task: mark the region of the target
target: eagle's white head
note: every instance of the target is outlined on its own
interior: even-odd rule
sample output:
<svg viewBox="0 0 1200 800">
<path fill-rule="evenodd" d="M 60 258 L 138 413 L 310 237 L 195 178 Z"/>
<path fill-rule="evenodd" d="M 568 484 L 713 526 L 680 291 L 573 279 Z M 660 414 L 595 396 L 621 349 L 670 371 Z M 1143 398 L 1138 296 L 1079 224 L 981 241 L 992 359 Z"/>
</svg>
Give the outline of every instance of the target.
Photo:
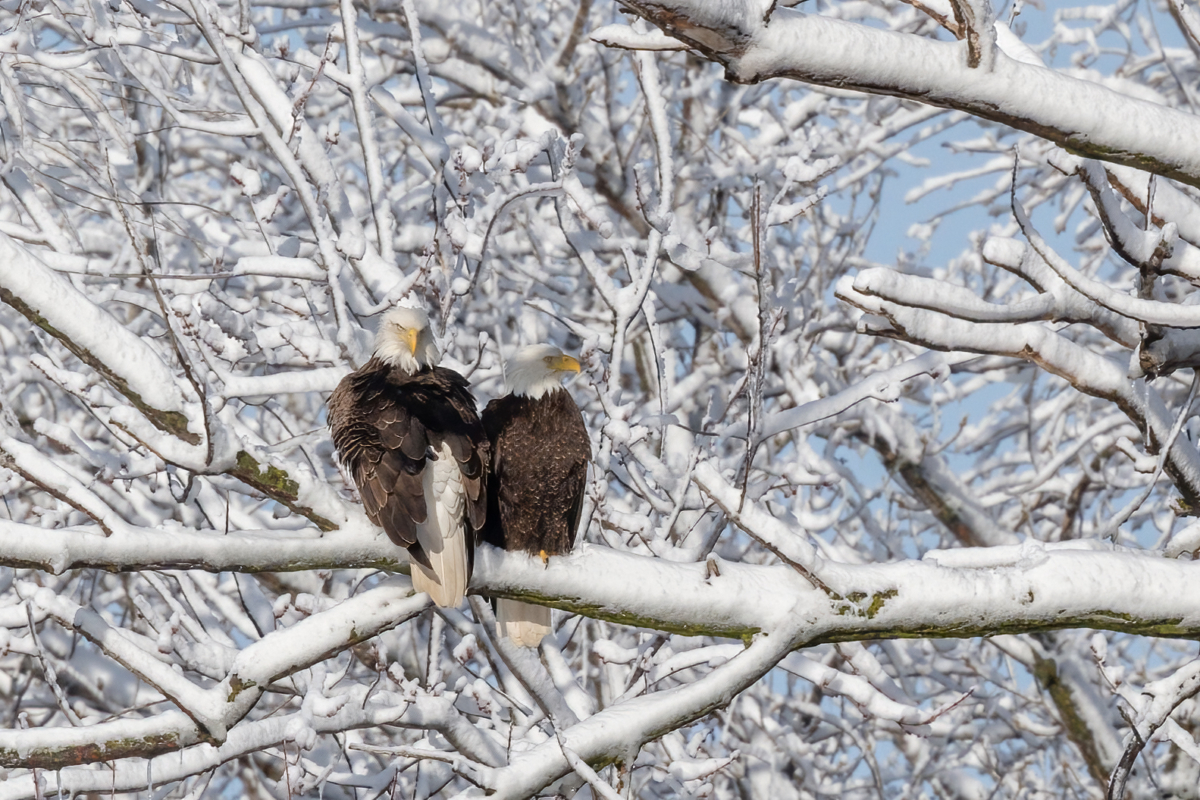
<svg viewBox="0 0 1200 800">
<path fill-rule="evenodd" d="M 580 364 L 576 359 L 565 355 L 558 349 L 549 345 L 542 344 L 526 346 L 518 350 L 508 362 L 506 373 L 506 383 L 513 394 L 537 399 L 554 390 L 561 388 L 561 381 L 569 373 L 579 373 L 581 369 Z"/>
<path fill-rule="evenodd" d="M 424 310 L 402 307 L 398 307 L 386 313 L 380 322 L 375 338 L 375 356 L 387 364 L 409 374 L 413 374 L 424 368 L 436 365 L 440 356 L 429 326 L 428 316 Z"/>
</svg>

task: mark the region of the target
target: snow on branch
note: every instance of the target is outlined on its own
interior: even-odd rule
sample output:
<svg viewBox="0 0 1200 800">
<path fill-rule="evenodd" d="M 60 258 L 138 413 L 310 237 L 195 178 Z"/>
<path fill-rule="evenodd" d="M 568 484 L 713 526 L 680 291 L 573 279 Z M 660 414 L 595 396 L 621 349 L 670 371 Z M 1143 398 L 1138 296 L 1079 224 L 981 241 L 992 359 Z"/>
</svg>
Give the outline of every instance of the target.
<svg viewBox="0 0 1200 800">
<path fill-rule="evenodd" d="M 594 41 L 609 47 L 632 50 L 647 50 L 670 51 L 689 49 L 687 44 L 664 34 L 658 28 L 645 33 L 635 32 L 630 26 L 613 24 L 600 27 L 591 32 L 590 36 Z"/>
<path fill-rule="evenodd" d="M 399 570 L 407 563 L 406 554 L 382 536 L 364 517 L 332 534 L 322 535 L 318 532 L 239 531 L 227 533 L 173 528 L 170 533 L 127 525 L 114 528 L 110 536 L 84 528 L 45 529 L 0 519 L 0 561 L 10 566 L 32 567 L 56 574 L 80 568 L 96 568 L 114 571 L 133 571 L 147 569 L 199 569 L 212 572 L 241 571 L 254 572 L 369 567 Z"/>
<path fill-rule="evenodd" d="M 927 375 L 937 380 L 945 378 L 948 374 L 950 359 L 941 353 L 930 352 L 870 376 L 864 380 L 836 394 L 775 414 L 764 421 L 758 434 L 760 441 L 788 430 L 811 424 L 842 413 L 860 402 L 869 399 L 892 402 L 899 398 L 903 383 L 914 378 Z M 747 435 L 746 425 L 740 422 L 724 433 L 729 436 L 742 437 Z"/>
<path fill-rule="evenodd" d="M 785 8 L 775 8 L 767 21 L 741 3 L 714 3 L 703 0 L 631 0 L 626 5 L 670 35 L 690 43 L 708 57 L 725 65 L 728 79 L 741 83 L 756 83 L 776 78 L 790 78 L 814 84 L 891 95 L 961 111 L 1043 137 L 1080 155 L 1151 171 L 1200 187 L 1200 120 L 1190 114 L 1121 94 L 1100 85 L 1014 59 L 997 50 L 991 69 L 973 69 L 964 55 L 968 42 L 947 43 Z"/>
<path fill-rule="evenodd" d="M 200 443 L 200 436 L 189 429 L 189 399 L 183 383 L 146 342 L 120 325 L 112 316 L 92 302 L 69 282 L 45 266 L 29 251 L 7 236 L 0 234 L 0 298 L 59 341 L 81 360 L 102 375 L 158 429 L 193 445 Z"/>
<path fill-rule="evenodd" d="M 441 733 L 467 756 L 486 764 L 499 765 L 501 754 L 492 742 L 479 736 L 446 697 L 406 697 L 390 692 L 370 692 L 368 687 L 357 686 L 339 697 L 335 707 L 314 714 L 312 707 L 259 720 L 243 722 L 230 730 L 224 743 L 198 743 L 186 733 L 192 722 L 179 712 L 167 712 L 144 722 L 123 721 L 80 728 L 31 730 L 0 733 L 0 758 L 11 743 L 13 750 L 26 754 L 20 765 L 46 768 L 47 773 L 12 776 L 0 785 L 0 800 L 25 800 L 43 792 L 75 794 L 144 790 L 149 783 L 158 785 L 205 772 L 231 760 L 289 742 L 300 750 L 312 746 L 314 736 L 384 726 L 426 729 Z M 79 763 L 106 761 L 123 755 L 123 748 L 134 748 L 143 743 L 147 745 L 128 753 L 142 758 L 80 767 Z M 35 789 L 35 780 L 43 783 Z"/>
<path fill-rule="evenodd" d="M 617 704 L 563 731 L 560 740 L 550 740 L 526 754 L 517 756 L 511 765 L 492 773 L 489 795 L 506 800 L 529 797 L 539 789 L 571 771 L 571 762 L 566 753 L 568 748 L 593 767 L 605 766 L 616 761 L 631 763 L 642 745 L 728 704 L 742 691 L 760 678 L 789 652 L 801 644 L 809 631 L 801 621 L 803 614 L 792 614 L 788 623 L 769 633 L 761 635 L 742 653 L 713 670 L 696 682 Z"/>
<path fill-rule="evenodd" d="M 1015 202 L 1013 211 L 1031 245 L 1058 276 L 1075 291 L 1103 306 L 1126 317 L 1147 323 L 1179 328 L 1191 328 L 1200 327 L 1200 312 L 1193 313 L 1186 307 L 1128 296 L 1115 291 L 1101 282 L 1090 278 L 1078 271 L 1057 254 L 1034 229 L 1020 204 Z M 1164 237 L 1171 232 L 1165 230 Z"/>
<path fill-rule="evenodd" d="M 104 760 L 110 756 L 105 740 L 121 737 L 135 737 L 143 755 L 183 747 L 201 740 L 220 744 L 274 681 L 323 661 L 329 656 L 399 625 L 422 611 L 428 603 L 426 595 L 413 596 L 410 583 L 394 582 L 367 591 L 284 629 L 273 631 L 240 651 L 227 675 L 216 685 L 206 689 L 182 675 L 152 643 L 112 627 L 96 613 L 35 585 L 25 584 L 18 588 L 26 600 L 47 613 L 62 625 L 79 632 L 108 655 L 164 694 L 190 719 L 190 725 L 173 715 L 151 722 L 125 722 L 97 726 L 90 739 L 94 747 L 83 747 L 76 729 L 61 732 L 45 728 L 36 735 L 10 734 L 11 746 L 0 752 L 17 755 L 7 766 L 27 766 L 22 753 L 37 751 L 42 763 L 59 765 Z"/>
<path fill-rule="evenodd" d="M 907 306 L 889 299 L 880 287 L 870 284 L 868 292 L 859 291 L 855 280 L 847 277 L 838 282 L 836 295 L 872 315 L 860 320 L 860 328 L 881 335 L 892 336 L 939 350 L 958 350 L 1016 357 L 1032 361 L 1048 371 L 1063 378 L 1082 393 L 1113 399 L 1140 429 L 1148 431 L 1151 446 L 1166 440 L 1174 420 L 1158 393 L 1148 385 L 1132 386 L 1123 365 L 1037 323 L 972 323 L 939 312 Z M 1189 442 L 1178 439 L 1169 451 L 1167 468 L 1190 505 L 1200 499 L 1200 452 Z"/>
<path fill-rule="evenodd" d="M 1135 555 L 1129 551 L 1078 550 L 1083 545 L 1051 546 L 1028 558 L 993 548 L 977 551 L 1012 567 L 994 573 L 948 570 L 927 562 L 905 561 L 868 567 L 823 562 L 812 570 L 837 590 L 829 597 L 789 567 L 747 565 L 720 561 L 717 576 L 704 564 L 676 564 L 589 545 L 568 556 L 552 558 L 549 570 L 538 560 L 484 546 L 478 551 L 473 592 L 539 602 L 584 615 L 666 631 L 738 638 L 782 625 L 787 616 L 779 598 L 793 597 L 803 604 L 821 639 L 836 641 L 909 635 L 970 635 L 962 632 L 1001 623 L 1009 630 L 1037 630 L 1081 625 L 1182 636 L 1200 629 L 1200 620 L 1171 613 L 1197 566 L 1148 554 L 1135 558 L 1135 568 L 1103 589 L 1102 574 Z M 86 566 L 111 570 L 190 567 L 218 571 L 347 568 L 368 564 L 398 568 L 403 554 L 382 537 L 358 538 L 340 533 L 314 538 L 223 536 L 229 553 L 221 563 L 199 554 L 189 563 L 186 552 L 208 552 L 200 533 L 192 541 L 184 534 L 136 536 L 119 532 L 108 538 L 76 531 L 41 531 L 30 537 L 25 526 L 0 523 L 0 535 L 11 533 L 13 547 L 20 540 L 44 539 L 41 558 L 62 568 Z M 793 540 L 784 547 L 809 549 L 799 534 L 748 505 L 739 520 L 765 541 Z M 1073 583 L 1076 600 L 1055 611 L 1060 595 L 1053 587 L 1058 571 L 1081 570 Z M 5 543 L 0 563 L 18 565 L 33 562 L 29 545 L 12 553 Z M 921 585 L 938 586 L 946 599 L 920 610 Z M 1158 587 L 1145 596 L 1145 615 L 1136 603 L 1138 579 Z M 979 593 L 974 600 L 961 592 L 972 581 Z M 86 558 L 88 540 L 105 544 Z M 63 551 L 65 558 L 54 563 L 52 551 Z M 1017 603 L 1010 587 L 1023 587 Z M 966 549 L 962 558 L 969 563 L 975 550 Z M 1031 569 L 1029 558 L 1046 567 Z"/>
<path fill-rule="evenodd" d="M 1053 299 L 1049 320 L 1065 322 L 1081 322 L 1095 328 L 1110 339 L 1126 347 L 1135 347 L 1141 340 L 1141 333 L 1136 322 L 1094 302 L 1076 290 L 1048 265 L 1037 250 L 1017 240 L 1000 237 L 989 237 L 983 244 L 981 255 L 986 262 L 1007 270 L 1021 277 L 1040 293 L 1050 295 Z M 963 296 L 955 287 L 946 287 L 948 295 L 957 301 L 949 304 L 946 313 L 957 316 L 958 298 Z M 879 292 L 890 283 L 898 292 L 905 278 L 891 284 L 891 279 L 884 279 L 875 289 L 865 288 L 866 292 Z M 912 297 L 912 305 L 928 306 L 927 301 L 920 301 L 918 297 Z M 973 319 L 968 313 L 960 316 L 964 319 Z M 863 284 L 871 284 L 875 282 L 865 280 Z"/>
<path fill-rule="evenodd" d="M 115 760 L 133 757 L 146 758 L 165 752 L 172 752 L 200 742 L 201 734 L 194 721 L 182 712 L 168 711 L 143 720 L 134 719 L 79 727 L 49 727 L 36 730 L 0 730 L 0 764 L 6 768 L 59 769 L 65 766 Z M 0 785 L 0 797 L 9 796 L 27 797 L 33 794 L 12 794 L 11 784 Z"/>
</svg>

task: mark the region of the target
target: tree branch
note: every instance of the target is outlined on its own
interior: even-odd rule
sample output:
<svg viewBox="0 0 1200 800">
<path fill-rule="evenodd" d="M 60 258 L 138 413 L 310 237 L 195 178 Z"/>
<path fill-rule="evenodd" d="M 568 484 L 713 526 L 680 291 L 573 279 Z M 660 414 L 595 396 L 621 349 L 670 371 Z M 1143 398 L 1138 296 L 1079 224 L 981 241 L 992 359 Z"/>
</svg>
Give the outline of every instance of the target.
<svg viewBox="0 0 1200 800">
<path fill-rule="evenodd" d="M 1200 118 L 1174 109 L 1122 95 L 1095 83 L 1077 79 L 997 53 L 992 69 L 971 69 L 962 53 L 967 43 L 948 43 L 778 7 L 767 22 L 744 4 L 705 2 L 701 0 L 626 0 L 626 5 L 671 35 L 688 42 L 710 59 L 725 65 L 728 79 L 740 83 L 756 83 L 775 78 L 790 78 L 812 84 L 897 96 L 932 105 L 958 110 L 1040 136 L 1083 156 L 1151 171 L 1196 186 L 1200 181 Z M 896 71 L 895 64 L 906 64 L 904 71 Z"/>
</svg>

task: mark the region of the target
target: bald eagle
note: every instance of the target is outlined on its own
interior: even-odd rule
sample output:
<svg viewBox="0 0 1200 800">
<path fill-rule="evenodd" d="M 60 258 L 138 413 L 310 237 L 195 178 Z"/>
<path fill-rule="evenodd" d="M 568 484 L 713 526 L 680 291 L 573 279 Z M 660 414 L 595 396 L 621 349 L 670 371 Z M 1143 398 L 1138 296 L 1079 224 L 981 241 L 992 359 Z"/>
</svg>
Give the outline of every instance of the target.
<svg viewBox="0 0 1200 800">
<path fill-rule="evenodd" d="M 439 607 L 460 606 L 469 583 L 478 536 L 486 514 L 486 474 L 489 446 L 466 380 L 456 372 L 435 365 L 440 357 L 424 311 L 399 307 L 385 314 L 379 326 L 372 360 L 340 382 L 328 401 L 329 421 L 336 450 L 357 485 L 367 516 L 384 530 L 393 542 L 409 550 L 413 586 L 419 592 L 427 592 Z"/>
<path fill-rule="evenodd" d="M 579 362 L 547 344 L 521 348 L 509 362 L 506 379 L 511 394 L 489 402 L 481 417 L 491 446 L 491 474 L 488 487 L 488 519 L 484 531 L 485 541 L 508 550 L 521 550 L 541 557 L 545 563 L 551 555 L 566 554 L 574 544 L 578 528 L 591 448 L 582 413 L 560 382 L 567 373 L 579 373 Z M 497 631 L 521 646 L 536 647 L 550 630 L 550 609 L 514 600 L 497 599 Z"/>
</svg>

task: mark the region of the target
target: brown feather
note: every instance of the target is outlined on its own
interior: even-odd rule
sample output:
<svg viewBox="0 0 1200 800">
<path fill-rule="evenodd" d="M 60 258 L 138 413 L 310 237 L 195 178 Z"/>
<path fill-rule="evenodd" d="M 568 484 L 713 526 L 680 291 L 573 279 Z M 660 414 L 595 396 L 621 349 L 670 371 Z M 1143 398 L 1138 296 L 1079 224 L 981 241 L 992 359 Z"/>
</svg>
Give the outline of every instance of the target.
<svg viewBox="0 0 1200 800">
<path fill-rule="evenodd" d="M 376 358 L 341 381 L 329 399 L 328 408 L 332 438 L 340 457 L 356 483 L 368 518 L 382 527 L 392 541 L 409 549 L 412 559 L 429 567 L 429 559 L 417 540 L 417 526 L 426 521 L 427 513 L 422 477 L 432 449 L 447 443 L 459 463 L 466 496 L 465 516 L 468 541 L 468 565 L 473 562 L 473 553 L 486 513 L 485 476 L 483 466 L 489 459 L 489 446 L 465 378 L 443 367 L 425 368 L 410 376 Z"/>
<path fill-rule="evenodd" d="M 567 390 L 558 389 L 536 399 L 511 395 L 490 402 L 481 417 L 492 447 L 491 462 L 492 477 L 488 484 L 490 504 L 494 510 L 485 524 L 485 540 L 506 549 L 553 555 L 568 553 L 576 539 L 591 447 L 581 413 Z"/>
<path fill-rule="evenodd" d="M 560 555 L 569 552 L 577 537 L 591 447 L 581 413 L 570 395 L 561 388 L 536 399 L 511 394 L 488 403 L 481 417 L 491 445 L 491 475 L 487 483 L 488 517 L 484 525 L 484 538 L 490 543 L 508 550 L 521 550 L 534 555 Z M 522 647 L 536 647 L 551 628 L 550 609 L 518 601 L 497 599 L 496 606 L 499 633 Z"/>
</svg>

